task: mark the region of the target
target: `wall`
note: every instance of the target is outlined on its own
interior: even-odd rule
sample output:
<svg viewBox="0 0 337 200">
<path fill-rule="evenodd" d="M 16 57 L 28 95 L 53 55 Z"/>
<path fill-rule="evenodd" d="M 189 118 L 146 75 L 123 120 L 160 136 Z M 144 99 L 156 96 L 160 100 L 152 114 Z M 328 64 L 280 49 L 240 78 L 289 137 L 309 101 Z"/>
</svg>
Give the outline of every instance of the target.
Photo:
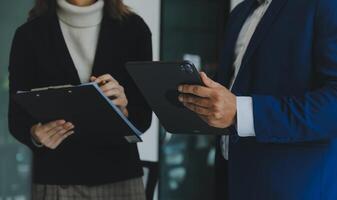
<svg viewBox="0 0 337 200">
<path fill-rule="evenodd" d="M 0 8 L 0 77 L 0 159 L 0 200 L 7 200 L 16 199 L 25 200 L 29 199 L 31 167 L 30 169 L 31 154 L 29 150 L 12 138 L 8 131 L 7 122 L 8 98 L 8 61 L 12 38 L 17 27 L 26 21 L 27 14 L 32 5 L 33 0 L 11 0 L 9 1 L 2 1 Z"/>
</svg>

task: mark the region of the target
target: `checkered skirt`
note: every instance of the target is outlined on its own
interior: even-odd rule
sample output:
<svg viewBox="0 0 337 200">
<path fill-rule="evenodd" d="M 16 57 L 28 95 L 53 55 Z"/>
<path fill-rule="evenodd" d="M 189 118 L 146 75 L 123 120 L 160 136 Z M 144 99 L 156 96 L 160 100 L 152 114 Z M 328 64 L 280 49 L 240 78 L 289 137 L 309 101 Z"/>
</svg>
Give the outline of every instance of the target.
<svg viewBox="0 0 337 200">
<path fill-rule="evenodd" d="M 32 188 L 32 200 L 146 200 L 144 187 L 143 182 L 141 178 L 136 178 L 138 179 L 134 179 L 116 183 L 98 186 L 94 186 L 72 185 L 67 186 L 53 185 L 42 185 L 34 184 Z"/>
</svg>

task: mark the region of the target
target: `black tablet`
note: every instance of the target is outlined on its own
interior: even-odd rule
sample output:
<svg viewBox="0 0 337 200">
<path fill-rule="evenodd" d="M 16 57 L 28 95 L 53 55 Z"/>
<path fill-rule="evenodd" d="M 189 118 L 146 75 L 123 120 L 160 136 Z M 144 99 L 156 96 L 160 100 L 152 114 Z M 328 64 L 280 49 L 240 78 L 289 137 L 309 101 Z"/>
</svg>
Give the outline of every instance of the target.
<svg viewBox="0 0 337 200">
<path fill-rule="evenodd" d="M 132 78 L 147 101 L 147 102 L 159 119 L 161 124 L 168 132 L 178 134 L 225 134 L 227 133 L 226 129 L 222 129 L 211 127 L 196 114 L 185 107 L 178 99 L 179 92 L 178 91 L 178 86 L 184 84 L 203 85 L 201 78 L 198 71 L 193 64 L 187 61 L 180 62 L 131 62 L 126 64 L 126 68 Z"/>
</svg>

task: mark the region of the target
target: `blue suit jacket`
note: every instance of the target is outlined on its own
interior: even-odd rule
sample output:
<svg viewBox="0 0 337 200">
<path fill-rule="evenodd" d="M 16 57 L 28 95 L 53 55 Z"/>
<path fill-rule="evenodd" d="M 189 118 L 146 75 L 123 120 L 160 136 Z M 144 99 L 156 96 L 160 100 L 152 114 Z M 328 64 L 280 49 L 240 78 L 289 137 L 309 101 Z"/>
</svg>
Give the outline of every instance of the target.
<svg viewBox="0 0 337 200">
<path fill-rule="evenodd" d="M 241 138 L 237 140 L 231 139 L 229 153 L 229 191 L 230 199 L 237 200 L 248 200 L 252 199 L 265 200 L 315 200 L 319 199 L 330 200 L 337 200 L 337 0 L 273 0 L 269 9 L 260 23 L 253 37 L 243 60 L 238 77 L 233 87 L 233 92 L 238 96 L 253 96 L 253 107 L 256 138 Z M 227 86 L 230 79 L 235 44 L 242 26 L 253 7 L 253 0 L 246 0 L 233 11 L 228 22 L 222 64 L 218 71 L 217 81 Z"/>
</svg>

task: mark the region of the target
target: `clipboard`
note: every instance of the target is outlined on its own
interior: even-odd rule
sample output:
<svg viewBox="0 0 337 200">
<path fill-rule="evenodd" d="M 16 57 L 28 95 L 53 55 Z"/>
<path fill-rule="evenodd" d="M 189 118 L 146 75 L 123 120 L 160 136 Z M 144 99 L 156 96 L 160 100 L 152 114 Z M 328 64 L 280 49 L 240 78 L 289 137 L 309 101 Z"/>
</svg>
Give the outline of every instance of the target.
<svg viewBox="0 0 337 200">
<path fill-rule="evenodd" d="M 198 71 L 194 65 L 194 64 L 188 61 L 179 61 L 177 62 L 130 62 L 126 64 L 126 68 L 141 92 L 154 112 L 157 116 L 163 126 L 168 132 L 178 134 L 198 134 L 227 135 L 231 133 L 226 129 L 215 128 L 210 126 L 205 122 L 196 114 L 185 107 L 178 99 L 179 94 L 178 90 L 178 86 L 182 84 L 204 85 Z"/>
<path fill-rule="evenodd" d="M 88 83 L 75 86 L 70 85 L 60 86 L 56 86 L 34 89 L 30 91 L 20 91 L 13 96 L 14 100 L 33 117 L 38 121 L 42 123 L 45 123 L 56 120 L 61 119 L 71 122 L 75 125 L 75 130 L 80 136 L 88 139 L 92 138 L 94 134 L 101 137 L 103 139 L 108 138 L 113 141 L 110 143 L 124 143 L 122 142 L 133 143 L 142 142 L 141 136 L 143 133 L 136 128 L 124 115 L 116 105 L 107 97 L 104 94 L 99 87 L 97 83 Z M 116 128 L 123 131 L 115 132 Z"/>
</svg>

